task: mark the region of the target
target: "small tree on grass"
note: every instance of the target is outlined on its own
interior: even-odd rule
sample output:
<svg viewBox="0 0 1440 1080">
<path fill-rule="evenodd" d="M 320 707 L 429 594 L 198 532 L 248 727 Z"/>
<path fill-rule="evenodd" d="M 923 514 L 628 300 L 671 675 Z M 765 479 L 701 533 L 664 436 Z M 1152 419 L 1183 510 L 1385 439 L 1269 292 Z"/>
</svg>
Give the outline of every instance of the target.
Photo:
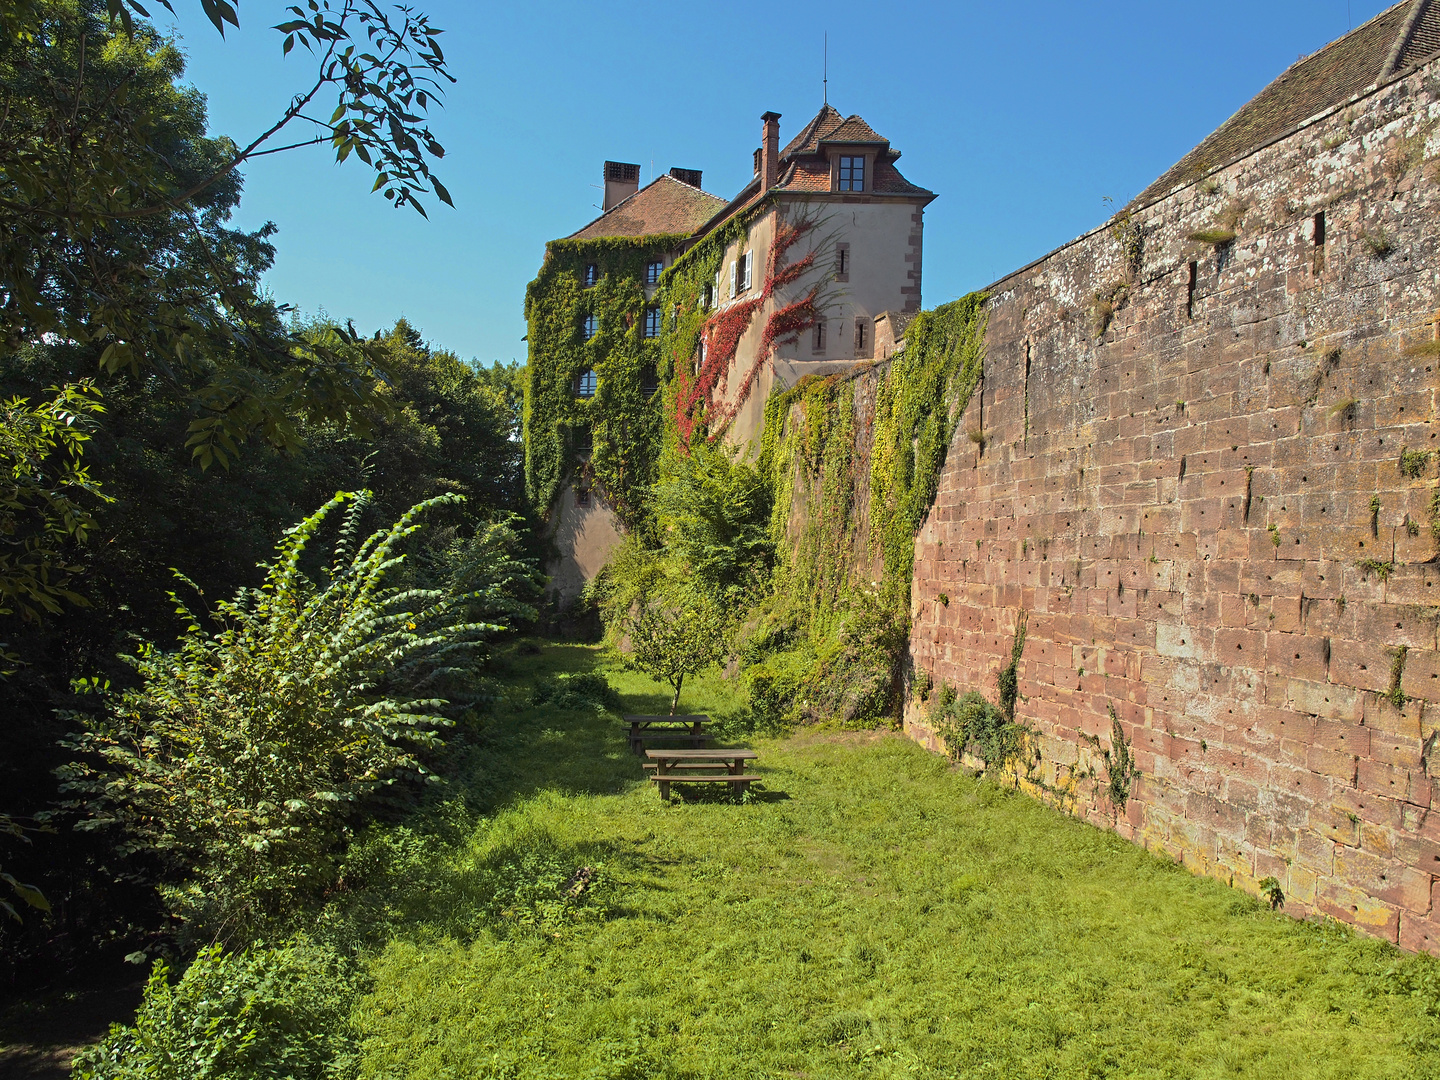
<svg viewBox="0 0 1440 1080">
<path fill-rule="evenodd" d="M 724 620 L 717 605 L 708 597 L 693 589 L 678 589 L 673 592 L 644 600 L 638 604 L 624 624 L 631 648 L 626 665 L 674 688 L 670 714 L 677 712 L 682 687 L 687 676 L 697 674 L 718 661 L 725 653 Z"/>
</svg>

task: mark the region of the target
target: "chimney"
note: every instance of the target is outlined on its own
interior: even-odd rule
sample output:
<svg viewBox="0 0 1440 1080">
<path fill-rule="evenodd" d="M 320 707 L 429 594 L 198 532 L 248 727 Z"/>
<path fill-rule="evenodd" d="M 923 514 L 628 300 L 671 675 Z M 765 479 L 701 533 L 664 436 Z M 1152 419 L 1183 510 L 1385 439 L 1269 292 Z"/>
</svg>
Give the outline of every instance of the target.
<svg viewBox="0 0 1440 1080">
<path fill-rule="evenodd" d="M 779 124 L 780 114 L 773 112 L 767 112 L 762 115 L 762 143 L 758 173 L 762 182 L 761 191 L 767 191 L 774 187 L 778 179 L 779 159 Z"/>
<path fill-rule="evenodd" d="M 702 171 L 698 170 L 673 167 L 670 170 L 670 176 L 681 182 L 698 189 L 702 187 Z"/>
<path fill-rule="evenodd" d="M 638 192 L 640 166 L 637 164 L 606 161 L 604 165 L 604 194 L 602 211 L 608 211 L 622 201 Z"/>
</svg>

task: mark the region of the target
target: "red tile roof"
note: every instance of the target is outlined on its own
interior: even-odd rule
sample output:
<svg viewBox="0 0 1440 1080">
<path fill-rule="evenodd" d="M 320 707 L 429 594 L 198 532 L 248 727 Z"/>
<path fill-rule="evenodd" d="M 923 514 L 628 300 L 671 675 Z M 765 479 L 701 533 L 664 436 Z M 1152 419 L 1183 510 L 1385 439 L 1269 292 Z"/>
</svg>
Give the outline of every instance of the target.
<svg viewBox="0 0 1440 1080">
<path fill-rule="evenodd" d="M 878 144 L 888 147 L 888 140 L 878 134 L 858 114 L 845 118 L 834 108 L 826 104 L 813 120 L 785 147 L 781 154 L 782 161 L 793 156 L 818 153 L 821 143 Z"/>
<path fill-rule="evenodd" d="M 1440 4 L 1433 0 L 1404 0 L 1308 57 L 1294 64 L 1137 197 L 1133 205 L 1144 205 L 1160 197 L 1182 183 L 1193 180 L 1242 157 L 1292 130 L 1295 126 L 1426 59 L 1440 49 Z"/>
<path fill-rule="evenodd" d="M 608 237 L 634 237 L 659 234 L 691 234 L 726 205 L 726 201 L 667 175 L 662 175 L 648 185 L 618 204 L 566 239 L 587 240 Z"/>
</svg>

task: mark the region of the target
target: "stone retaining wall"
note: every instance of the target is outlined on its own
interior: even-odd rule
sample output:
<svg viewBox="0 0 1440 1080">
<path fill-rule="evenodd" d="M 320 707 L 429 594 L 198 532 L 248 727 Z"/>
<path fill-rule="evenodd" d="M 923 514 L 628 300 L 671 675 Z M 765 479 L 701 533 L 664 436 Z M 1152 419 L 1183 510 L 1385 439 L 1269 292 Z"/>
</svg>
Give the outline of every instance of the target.
<svg viewBox="0 0 1440 1080">
<path fill-rule="evenodd" d="M 1435 64 L 1304 125 L 1283 139 L 1051 254 L 993 287 L 984 383 L 961 422 L 932 512 L 916 543 L 911 652 L 917 673 L 992 697 L 1021 613 L 1028 613 L 1016 717 L 1036 732 L 1040 786 L 1090 820 L 1254 893 L 1265 877 L 1278 879 L 1291 914 L 1322 912 L 1412 949 L 1439 950 L 1440 815 L 1431 816 L 1440 696 L 1440 559 L 1430 506 L 1440 483 L 1435 417 L 1439 356 L 1414 350 L 1436 339 L 1440 284 L 1440 167 L 1423 159 L 1440 148 Z M 1136 776 L 1123 811 L 1104 797 L 1104 751 L 1114 739 L 1111 709 L 1134 753 Z M 906 729 L 933 744 L 921 703 L 911 702 Z M 1229 244 L 1189 239 L 1234 230 Z"/>
</svg>

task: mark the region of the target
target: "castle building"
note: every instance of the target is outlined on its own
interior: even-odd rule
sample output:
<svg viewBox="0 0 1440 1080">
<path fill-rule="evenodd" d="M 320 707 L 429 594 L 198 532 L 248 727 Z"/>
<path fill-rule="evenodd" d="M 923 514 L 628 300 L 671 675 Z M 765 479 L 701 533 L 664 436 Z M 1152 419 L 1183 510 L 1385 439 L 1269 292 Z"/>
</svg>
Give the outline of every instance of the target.
<svg viewBox="0 0 1440 1080">
<path fill-rule="evenodd" d="M 765 112 L 751 181 L 729 202 L 702 191 L 700 171 L 678 168 L 640 188 L 638 164 L 605 162 L 602 214 L 577 232 L 547 245 L 545 262 L 526 294 L 529 352 L 525 414 L 526 472 L 530 500 L 547 514 L 558 555 L 549 568 L 554 597 L 565 608 L 605 562 L 636 509 L 638 492 L 655 481 L 655 450 L 665 423 L 677 423 L 686 442 L 699 430 L 739 445 L 758 446 L 766 398 L 809 374 L 830 375 L 893 354 L 921 303 L 923 211 L 935 194 L 906 180 L 895 164 L 901 153 L 859 116 L 843 116 L 827 103 L 782 150 L 779 113 Z"/>
</svg>

